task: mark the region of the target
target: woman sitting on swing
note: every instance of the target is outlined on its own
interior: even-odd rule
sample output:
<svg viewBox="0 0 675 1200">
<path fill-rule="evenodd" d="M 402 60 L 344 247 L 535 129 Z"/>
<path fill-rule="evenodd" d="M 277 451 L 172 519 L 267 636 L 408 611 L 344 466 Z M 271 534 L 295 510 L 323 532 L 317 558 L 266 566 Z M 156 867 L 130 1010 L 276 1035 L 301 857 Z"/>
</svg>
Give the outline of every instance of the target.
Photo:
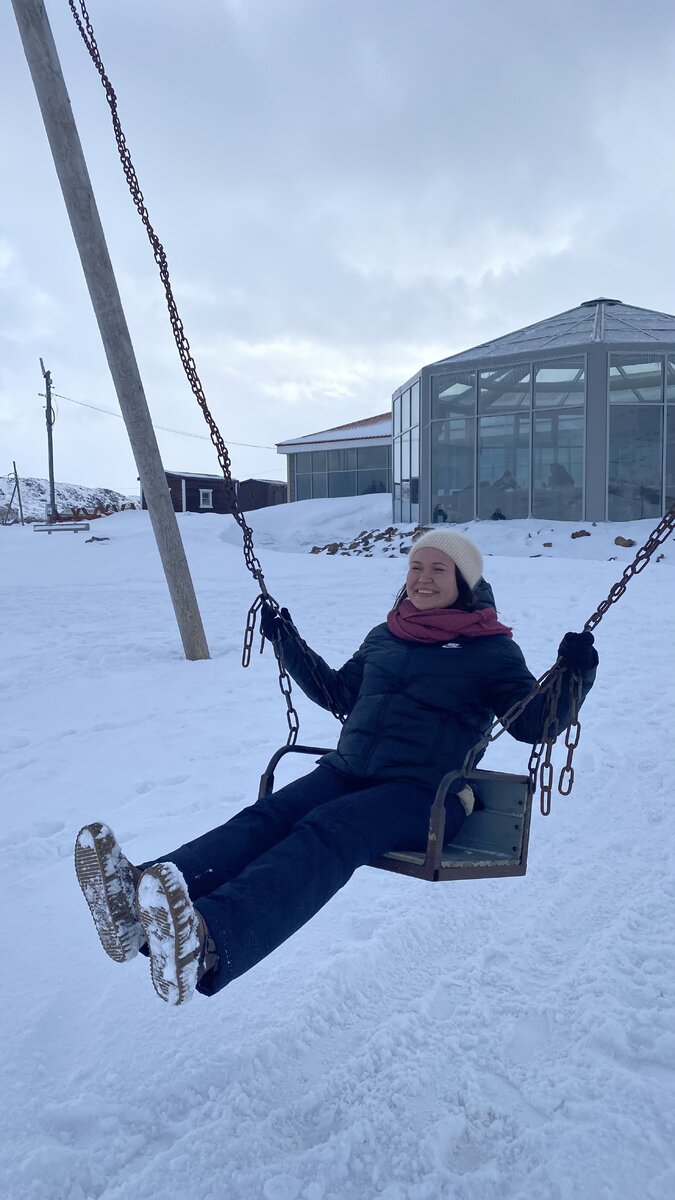
<svg viewBox="0 0 675 1200">
<path fill-rule="evenodd" d="M 262 609 L 262 630 L 266 638 L 280 641 L 287 669 L 310 699 L 347 716 L 336 750 L 325 755 L 314 771 L 245 809 L 224 824 L 171 853 L 136 867 L 126 858 L 109 827 L 95 822 L 79 831 L 75 851 L 77 875 L 104 949 L 116 962 L 128 961 L 140 951 L 149 956 L 154 991 L 169 1004 L 184 1004 L 196 991 L 212 996 L 267 955 L 318 912 L 360 866 L 374 863 L 388 851 L 426 846 L 429 812 L 442 776 L 461 767 L 469 750 L 482 738 L 492 722 L 528 694 L 536 682 L 508 628 L 497 620 L 491 588 L 482 578 L 483 560 L 475 544 L 457 533 L 444 530 L 426 533 L 411 547 L 406 582 L 385 622 L 372 629 L 355 655 L 336 671 L 302 642 L 286 610 Z M 566 633 L 558 652 L 564 668 L 556 734 L 570 724 L 572 681 L 579 682 L 582 701 L 594 682 L 598 658 L 591 633 Z M 543 738 L 546 696 L 536 695 L 508 730 L 518 740 L 533 745 Z M 474 805 L 473 792 L 459 781 L 457 791 L 446 798 L 446 840 L 451 841 Z"/>
</svg>

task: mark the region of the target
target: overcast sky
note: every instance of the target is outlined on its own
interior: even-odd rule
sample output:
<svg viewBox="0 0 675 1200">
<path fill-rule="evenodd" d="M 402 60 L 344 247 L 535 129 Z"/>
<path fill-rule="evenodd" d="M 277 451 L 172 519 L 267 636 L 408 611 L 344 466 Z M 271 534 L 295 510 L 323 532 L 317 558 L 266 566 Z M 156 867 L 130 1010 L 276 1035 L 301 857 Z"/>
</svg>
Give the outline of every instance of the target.
<svg viewBox="0 0 675 1200">
<path fill-rule="evenodd" d="M 210 404 L 229 446 L 236 477 L 285 478 L 285 460 L 268 448 L 278 441 L 386 411 L 393 389 L 422 365 L 604 294 L 646 308 L 675 313 L 675 7 L 670 0 L 572 0 L 554 5 L 541 0 L 208 0 L 91 0 L 90 12 L 153 222 L 167 252 L 177 299 Z M 0 199 L 0 474 L 47 475 L 40 355 L 51 370 L 57 393 L 119 412 L 10 5 L 0 6 L 0 119 L 3 177 Z M 64 0 L 47 4 L 155 424 L 204 435 L 203 419 L 181 374 L 151 253 L 119 168 L 104 95 Z M 60 399 L 54 444 L 56 480 L 135 491 L 137 474 L 122 420 Z M 214 473 L 219 469 L 210 442 L 159 432 L 165 467 Z"/>
</svg>

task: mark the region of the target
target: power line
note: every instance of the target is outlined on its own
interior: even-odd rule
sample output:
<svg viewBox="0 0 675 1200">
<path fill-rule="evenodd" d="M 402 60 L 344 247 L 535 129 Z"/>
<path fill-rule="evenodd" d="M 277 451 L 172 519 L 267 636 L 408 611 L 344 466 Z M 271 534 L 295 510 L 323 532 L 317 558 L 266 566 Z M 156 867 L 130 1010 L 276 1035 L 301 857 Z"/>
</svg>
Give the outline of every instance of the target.
<svg viewBox="0 0 675 1200">
<path fill-rule="evenodd" d="M 53 391 L 52 395 L 69 402 L 86 408 L 122 419 L 122 414 L 113 410 L 109 410 L 86 402 L 80 401 Z M 201 440 L 210 441 L 212 440 L 207 436 L 153 424 L 153 428 L 180 436 Z M 241 447 L 267 449 L 276 451 L 276 446 L 235 442 L 230 440 L 228 444 Z M 43 392 L 38 395 L 44 396 Z"/>
</svg>

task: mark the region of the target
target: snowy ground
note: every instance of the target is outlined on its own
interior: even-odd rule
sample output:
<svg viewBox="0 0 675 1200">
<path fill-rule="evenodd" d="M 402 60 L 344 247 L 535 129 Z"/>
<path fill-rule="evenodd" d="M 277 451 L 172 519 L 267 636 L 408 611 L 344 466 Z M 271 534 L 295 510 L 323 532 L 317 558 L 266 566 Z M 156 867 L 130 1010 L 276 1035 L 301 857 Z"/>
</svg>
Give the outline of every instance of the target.
<svg viewBox="0 0 675 1200">
<path fill-rule="evenodd" d="M 107 819 L 136 862 L 168 850 L 227 818 L 254 797 L 266 758 L 286 739 L 284 711 L 270 653 L 240 670 L 243 617 L 254 595 L 231 518 L 186 515 L 180 519 L 214 657 L 207 663 L 184 662 L 145 513 L 130 512 L 96 523 L 109 542 L 88 544 L 78 535 L 37 536 L 30 528 L 0 529 L 2 829 L 0 835 L 0 901 L 4 918 L 1 1200 L 578 1200 L 671 1200 L 675 1194 L 675 899 L 672 711 L 674 669 L 675 547 L 636 579 L 599 627 L 600 676 L 585 706 L 574 793 L 532 824 L 530 868 L 525 879 L 435 886 L 365 869 L 292 941 L 217 997 L 171 1011 L 154 996 L 145 959 L 120 967 L 102 954 L 71 870 L 73 834 L 87 819 Z M 404 558 L 311 557 L 307 548 L 391 523 L 387 502 L 374 498 L 292 505 L 251 515 L 270 589 L 291 611 L 304 635 L 335 666 L 344 661 L 388 608 L 403 575 Z M 587 527 L 592 536 L 571 541 L 570 526 L 515 522 L 473 525 L 500 608 L 537 675 L 551 663 L 562 632 L 580 627 L 635 553 L 613 546 L 617 532 L 642 540 L 650 524 Z M 330 745 L 338 730 L 332 718 L 299 697 L 303 740 Z M 524 770 L 528 749 L 504 736 L 484 764 Z"/>
</svg>

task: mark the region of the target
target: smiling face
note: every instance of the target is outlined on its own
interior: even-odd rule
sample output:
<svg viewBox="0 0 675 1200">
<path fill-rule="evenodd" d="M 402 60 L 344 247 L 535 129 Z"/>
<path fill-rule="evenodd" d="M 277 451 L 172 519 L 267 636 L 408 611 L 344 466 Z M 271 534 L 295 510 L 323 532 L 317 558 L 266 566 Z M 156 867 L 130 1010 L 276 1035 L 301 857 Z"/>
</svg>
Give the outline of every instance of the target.
<svg viewBox="0 0 675 1200">
<path fill-rule="evenodd" d="M 459 592 L 457 583 L 455 563 L 447 554 L 433 547 L 424 547 L 416 551 L 411 551 L 406 581 L 407 596 L 418 610 L 428 610 L 450 606 L 458 599 Z"/>
</svg>

